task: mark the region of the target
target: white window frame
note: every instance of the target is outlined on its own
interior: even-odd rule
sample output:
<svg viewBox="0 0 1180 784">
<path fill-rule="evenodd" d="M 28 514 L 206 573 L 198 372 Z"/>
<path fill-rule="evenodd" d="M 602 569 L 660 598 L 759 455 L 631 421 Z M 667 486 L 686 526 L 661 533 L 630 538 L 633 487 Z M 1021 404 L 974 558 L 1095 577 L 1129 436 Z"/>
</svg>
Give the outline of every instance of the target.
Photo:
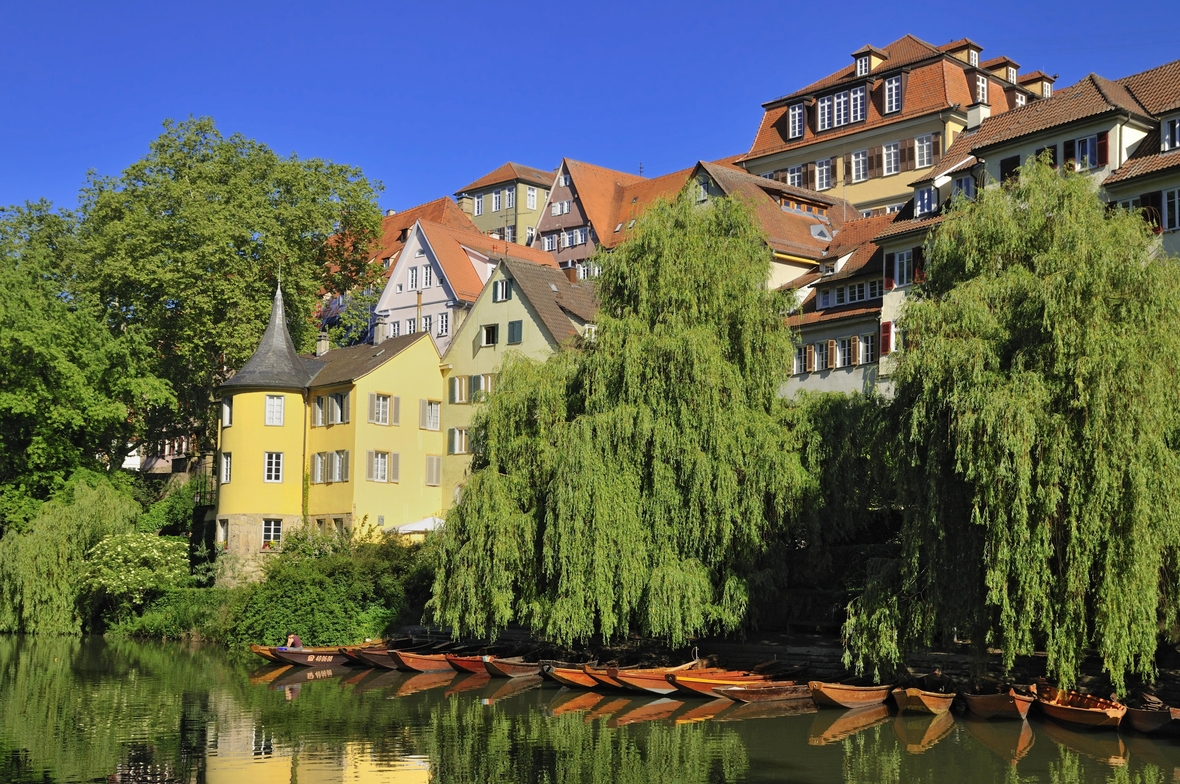
<svg viewBox="0 0 1180 784">
<path fill-rule="evenodd" d="M 1017 69 L 1011 66 L 1007 66 L 1006 71 L 1006 75 L 1007 79 L 1010 83 L 1015 84 L 1017 80 Z"/>
<path fill-rule="evenodd" d="M 851 182 L 858 183 L 867 180 L 867 150 L 854 151 L 851 155 Z"/>
<path fill-rule="evenodd" d="M 832 187 L 832 171 L 831 159 L 823 159 L 815 162 L 816 178 L 816 190 L 820 191 L 828 189 Z"/>
<path fill-rule="evenodd" d="M 979 52 L 970 48 L 968 51 L 969 57 L 969 64 L 973 67 L 978 67 L 979 63 Z"/>
<path fill-rule="evenodd" d="M 381 425 L 389 425 L 392 406 L 392 396 L 387 394 L 377 393 L 374 398 L 374 417 L 372 421 L 376 424 Z"/>
<path fill-rule="evenodd" d="M 498 189 L 492 192 L 492 213 L 500 211 L 501 207 L 501 191 Z"/>
<path fill-rule="evenodd" d="M 409 266 L 407 272 L 407 290 L 416 290 L 418 287 L 418 266 Z"/>
<path fill-rule="evenodd" d="M 223 452 L 222 455 L 220 484 L 228 484 L 231 482 L 232 474 L 232 453 L 228 452 Z"/>
<path fill-rule="evenodd" d="M 492 296 L 493 302 L 502 302 L 512 299 L 512 282 L 505 278 L 501 279 L 493 282 Z"/>
<path fill-rule="evenodd" d="M 515 206 L 515 185 L 505 189 L 504 194 L 504 203 L 505 209 L 513 209 Z"/>
<path fill-rule="evenodd" d="M 420 429 L 431 431 L 438 431 L 440 428 L 441 416 L 441 401 L 428 400 L 424 400 L 424 418 L 420 425 Z"/>
<path fill-rule="evenodd" d="M 405 320 L 405 335 L 411 335 L 416 333 L 417 324 L 416 322 L 416 318 L 410 318 Z"/>
<path fill-rule="evenodd" d="M 976 103 L 988 103 L 988 90 L 989 80 L 984 74 L 977 74 L 976 85 Z"/>
<path fill-rule="evenodd" d="M 820 131 L 827 130 L 832 127 L 833 109 L 833 96 L 824 96 L 819 99 L 817 108 L 818 114 L 817 126 Z"/>
<path fill-rule="evenodd" d="M 469 430 L 466 428 L 452 428 L 448 434 L 448 450 L 449 454 L 458 455 L 464 455 L 469 453 L 468 449 L 469 443 Z"/>
<path fill-rule="evenodd" d="M 537 205 L 537 188 L 530 186 L 526 190 L 526 209 L 531 210 L 535 210 Z"/>
<path fill-rule="evenodd" d="M 1052 83 L 1045 81 L 1042 84 L 1042 98 L 1048 98 L 1052 97 L 1053 90 Z"/>
<path fill-rule="evenodd" d="M 862 55 L 857 58 L 856 63 L 856 76 L 865 76 L 869 74 L 871 61 L 869 55 Z"/>
<path fill-rule="evenodd" d="M 884 86 L 885 96 L 884 105 L 885 109 L 884 114 L 890 114 L 900 111 L 902 103 L 901 88 L 901 75 L 896 75 L 886 79 Z"/>
<path fill-rule="evenodd" d="M 437 329 L 437 337 L 445 337 L 449 335 L 449 312 L 445 311 L 439 314 Z"/>
<path fill-rule="evenodd" d="M 900 142 L 892 142 L 883 145 L 882 152 L 882 171 L 885 176 L 898 174 L 900 171 Z"/>
<path fill-rule="evenodd" d="M 542 236 L 542 246 L 544 251 L 550 252 L 556 250 L 556 235 L 548 234 Z"/>
<path fill-rule="evenodd" d="M 802 173 L 803 169 L 802 165 L 795 165 L 787 168 L 787 184 L 796 187 L 803 187 L 802 178 Z"/>
<path fill-rule="evenodd" d="M 859 364 L 870 364 L 877 361 L 877 353 L 876 349 L 877 337 L 877 333 L 871 333 L 860 336 L 858 349 L 860 355 L 858 359 Z"/>
<path fill-rule="evenodd" d="M 526 228 L 526 238 L 525 243 L 527 246 L 531 246 L 535 238 L 535 227 L 530 226 Z"/>
<path fill-rule="evenodd" d="M 899 287 L 908 285 L 913 282 L 913 252 L 911 248 L 910 250 L 899 251 L 894 254 L 894 264 L 895 286 Z"/>
<path fill-rule="evenodd" d="M 1168 232 L 1180 230 L 1180 188 L 1163 191 L 1162 196 L 1163 212 L 1165 213 L 1161 216 L 1163 230 Z"/>
<path fill-rule="evenodd" d="M 264 483 L 283 483 L 283 452 L 264 452 Z"/>
<path fill-rule="evenodd" d="M 1097 157 L 1097 134 L 1079 138 L 1074 140 L 1075 148 L 1075 170 L 1080 172 L 1087 171 L 1098 168 L 1096 161 Z M 1087 152 L 1083 155 L 1082 148 L 1084 144 Z"/>
<path fill-rule="evenodd" d="M 836 367 L 848 367 L 853 364 L 852 349 L 852 345 L 851 338 L 847 337 L 837 339 L 837 358 Z"/>
<path fill-rule="evenodd" d="M 349 450 L 337 450 L 330 454 L 329 466 L 331 471 L 330 482 L 345 482 L 349 481 L 350 475 L 350 467 Z"/>
<path fill-rule="evenodd" d="M 285 395 L 271 395 L 267 394 L 265 402 L 265 426 L 284 426 L 285 402 Z"/>
<path fill-rule="evenodd" d="M 926 134 L 915 138 L 915 168 L 926 168 L 933 165 L 933 138 L 931 134 Z"/>
<path fill-rule="evenodd" d="M 1024 107 L 1027 102 L 1026 96 L 1022 93 L 1017 92 L 1015 95 L 1015 105 L 1017 108 Z"/>
<path fill-rule="evenodd" d="M 789 115 L 788 136 L 791 139 L 801 138 L 804 133 L 804 106 L 801 102 L 790 106 L 788 111 Z"/>
<path fill-rule="evenodd" d="M 867 293 L 867 299 L 873 299 L 883 297 L 883 281 L 880 279 L 874 279 L 869 281 L 868 280 Z"/>
<path fill-rule="evenodd" d="M 853 88 L 850 92 L 850 123 L 862 122 L 865 118 L 865 108 L 866 88 L 863 86 Z"/>
<path fill-rule="evenodd" d="M 424 314 L 422 318 L 422 331 L 428 335 L 432 332 L 433 318 L 432 314 Z"/>
<path fill-rule="evenodd" d="M 474 216 L 480 216 L 484 213 L 483 202 L 483 194 L 474 197 Z"/>
<path fill-rule="evenodd" d="M 794 366 L 793 371 L 795 375 L 806 373 L 806 345 L 801 345 L 796 347 L 794 358 Z"/>
<path fill-rule="evenodd" d="M 481 340 L 480 347 L 491 347 L 497 345 L 498 341 L 498 330 L 499 324 L 486 324 L 481 326 L 480 336 Z"/>
<path fill-rule="evenodd" d="M 1166 119 L 1163 121 L 1161 138 L 1163 151 L 1168 151 L 1180 148 L 1180 117 Z"/>
<path fill-rule="evenodd" d="M 826 340 L 814 344 L 813 356 L 814 358 L 814 370 L 820 371 L 829 369 L 829 359 L 827 355 L 827 350 L 828 344 Z"/>
<path fill-rule="evenodd" d="M 231 427 L 233 423 L 233 396 L 227 396 L 222 398 L 221 424 L 223 428 Z"/>
<path fill-rule="evenodd" d="M 830 289 L 822 289 L 819 294 L 819 308 L 824 309 L 831 307 L 832 293 Z"/>
<path fill-rule="evenodd" d="M 427 264 L 421 266 L 422 273 L 421 277 L 422 281 L 422 288 L 427 289 L 431 288 L 433 284 L 433 271 L 431 265 Z"/>
<path fill-rule="evenodd" d="M 833 123 L 834 127 L 840 127 L 848 124 L 849 120 L 849 95 L 848 91 L 843 91 L 834 95 L 834 102 Z"/>
<path fill-rule="evenodd" d="M 283 521 L 280 519 L 264 519 L 262 526 L 262 540 L 263 549 L 275 549 L 276 546 L 281 546 L 282 536 L 282 525 Z M 270 544 L 270 548 L 265 547 Z"/>
<path fill-rule="evenodd" d="M 926 215 L 934 212 L 937 207 L 937 191 L 931 185 L 918 190 L 915 196 L 915 215 Z"/>
<path fill-rule="evenodd" d="M 384 483 L 388 482 L 389 456 L 389 452 L 379 451 L 374 451 L 373 456 L 372 477 L 371 481 Z"/>
</svg>

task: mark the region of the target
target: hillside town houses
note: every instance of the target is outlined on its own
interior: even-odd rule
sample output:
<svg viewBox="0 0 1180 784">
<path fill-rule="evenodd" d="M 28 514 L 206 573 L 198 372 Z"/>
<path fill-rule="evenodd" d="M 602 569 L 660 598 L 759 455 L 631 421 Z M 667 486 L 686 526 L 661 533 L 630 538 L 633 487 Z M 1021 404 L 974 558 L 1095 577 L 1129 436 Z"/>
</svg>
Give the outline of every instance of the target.
<svg viewBox="0 0 1180 784">
<path fill-rule="evenodd" d="M 651 178 L 565 157 L 549 169 L 506 162 L 447 197 L 385 216 L 371 259 L 383 268 L 386 282 L 359 344 L 330 350 L 323 335 L 314 356 L 297 356 L 287 333 L 280 292 L 258 352 L 224 385 L 219 447 L 218 542 L 253 562 L 280 547 L 283 532 L 306 521 L 325 530 L 355 530 L 363 524 L 416 536 L 437 526 L 460 495 L 471 460 L 470 427 L 475 408 L 495 390 L 500 366 L 512 354 L 540 360 L 594 340 L 595 283 L 602 257 L 634 233 L 645 211 L 682 193 L 703 207 L 716 198 L 737 197 L 749 204 L 767 239 L 770 262 L 767 287 L 794 293 L 795 308 L 784 316 L 799 342 L 782 392 L 890 392 L 890 361 L 906 342 L 897 326 L 907 297 L 926 276 L 922 245 L 952 200 L 1001 186 L 1036 156 L 1086 174 L 1102 200 L 1140 214 L 1160 237 L 1161 250 L 1180 255 L 1180 60 L 1115 80 L 1092 74 L 1065 88 L 1044 70 L 1027 71 L 1007 56 L 985 58 L 983 46 L 966 38 L 938 46 L 908 35 L 888 44 L 865 46 L 849 54 L 832 74 L 765 103 L 749 150 L 718 160 L 686 161 L 683 169 Z M 325 326 L 347 305 L 347 297 L 323 303 Z"/>
</svg>

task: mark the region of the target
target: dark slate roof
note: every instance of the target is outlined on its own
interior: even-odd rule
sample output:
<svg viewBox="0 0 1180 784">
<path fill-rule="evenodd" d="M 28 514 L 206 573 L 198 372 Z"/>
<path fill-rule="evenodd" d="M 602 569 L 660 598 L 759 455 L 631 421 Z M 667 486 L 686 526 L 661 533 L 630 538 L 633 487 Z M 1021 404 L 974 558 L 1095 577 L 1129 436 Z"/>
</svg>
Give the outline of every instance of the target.
<svg viewBox="0 0 1180 784">
<path fill-rule="evenodd" d="M 276 289 L 269 323 L 255 352 L 236 374 L 225 382 L 222 386 L 234 389 L 259 388 L 280 390 L 291 389 L 303 390 L 313 377 L 295 350 L 286 325 L 284 306 L 280 289 Z"/>
<path fill-rule="evenodd" d="M 362 377 L 396 356 L 420 340 L 429 337 L 425 331 L 388 339 L 376 345 L 368 343 L 332 350 L 317 358 L 304 357 L 305 362 L 318 364 L 320 369 L 309 386 L 315 388 L 352 382 Z"/>
<path fill-rule="evenodd" d="M 585 281 L 571 283 L 562 270 L 506 258 L 502 262 L 516 282 L 519 289 L 536 311 L 544 326 L 558 344 L 577 336 L 578 332 L 570 320 L 570 315 L 584 322 L 592 322 L 597 313 L 598 305 L 592 286 Z"/>
</svg>

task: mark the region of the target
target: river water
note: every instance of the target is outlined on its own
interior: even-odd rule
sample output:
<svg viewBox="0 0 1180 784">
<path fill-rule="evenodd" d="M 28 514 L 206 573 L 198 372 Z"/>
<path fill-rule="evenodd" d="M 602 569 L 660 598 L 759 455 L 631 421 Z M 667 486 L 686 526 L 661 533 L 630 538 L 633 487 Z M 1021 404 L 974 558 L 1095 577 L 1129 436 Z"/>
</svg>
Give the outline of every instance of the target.
<svg viewBox="0 0 1180 784">
<path fill-rule="evenodd" d="M 379 784 L 508 782 L 538 784 L 746 782 L 1052 782 L 1118 782 L 1152 784 L 1180 780 L 1180 741 L 1111 733 L 1077 733 L 1046 721 L 981 722 L 953 713 L 940 717 L 895 717 L 887 709 L 851 715 L 838 710 L 757 709 L 707 699 L 663 700 L 563 690 L 550 683 L 351 669 L 315 670 L 259 666 L 260 660 L 208 647 L 85 639 L 0 637 L 0 782 L 18 784 L 80 782 L 192 782 L 196 784 Z"/>
</svg>

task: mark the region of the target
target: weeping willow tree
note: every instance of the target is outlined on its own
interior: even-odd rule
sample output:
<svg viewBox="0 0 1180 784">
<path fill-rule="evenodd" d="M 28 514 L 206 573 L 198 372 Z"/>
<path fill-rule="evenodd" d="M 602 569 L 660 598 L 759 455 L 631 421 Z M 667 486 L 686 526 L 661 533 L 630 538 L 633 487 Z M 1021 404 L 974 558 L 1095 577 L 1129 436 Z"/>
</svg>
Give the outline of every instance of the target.
<svg viewBox="0 0 1180 784">
<path fill-rule="evenodd" d="M 975 202 L 959 201 L 925 246 L 930 278 L 902 314 L 905 346 L 895 370 L 900 501 L 904 508 L 901 560 L 876 564 L 867 591 L 851 605 L 846 632 L 854 659 L 896 664 L 908 649 L 953 637 L 1000 649 L 1009 668 L 1018 655 L 1047 650 L 1049 673 L 1063 684 L 1075 683 L 1082 657 L 1093 648 L 1120 692 L 1129 673 L 1151 678 L 1159 631 L 1176 619 L 1177 546 L 1180 542 L 1180 467 L 1176 413 L 1180 408 L 1180 266 L 1159 252 L 1156 241 L 1138 215 L 1104 209 L 1086 178 L 1037 164 L 1027 166 L 1016 183 L 984 191 Z"/>
<path fill-rule="evenodd" d="M 475 418 L 473 442 L 477 454 L 460 502 L 448 513 L 431 606 L 435 619 L 461 633 L 494 635 L 512 621 L 564 643 L 639 631 L 677 643 L 708 629 L 731 630 L 742 624 L 748 601 L 748 576 L 767 543 L 787 530 L 810 483 L 799 456 L 798 432 L 784 425 L 778 392 L 788 373 L 793 343 L 782 318 L 787 302 L 766 286 L 771 255 L 746 206 L 723 199 L 701 208 L 684 199 L 651 208 L 634 237 L 599 259 L 597 338 L 579 350 L 558 353 L 542 364 L 519 359 L 502 366 L 499 387 Z"/>
</svg>

